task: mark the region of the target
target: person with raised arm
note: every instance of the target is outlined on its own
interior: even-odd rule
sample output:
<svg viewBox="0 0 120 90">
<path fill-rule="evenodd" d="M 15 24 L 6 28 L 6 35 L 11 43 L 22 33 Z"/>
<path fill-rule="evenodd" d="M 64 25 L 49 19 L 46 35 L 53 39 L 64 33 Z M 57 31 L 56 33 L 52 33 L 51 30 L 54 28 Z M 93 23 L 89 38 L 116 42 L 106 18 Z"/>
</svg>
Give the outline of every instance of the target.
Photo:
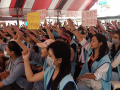
<svg viewBox="0 0 120 90">
<path fill-rule="evenodd" d="M 29 64 L 29 59 L 30 51 L 28 50 L 24 50 L 22 53 L 24 60 L 25 69 L 27 80 L 31 82 L 39 81 L 44 79 L 44 90 L 58 90 L 56 89 L 61 90 L 77 90 L 76 84 L 75 83 L 70 73 L 71 69 L 70 68 L 71 64 L 70 59 L 70 48 L 67 43 L 66 43 L 62 41 L 56 41 L 52 43 L 48 46 L 48 53 L 49 53 L 47 57 L 47 62 L 50 66 L 46 68 L 47 69 L 39 73 L 35 74 L 33 74 Z"/>
<path fill-rule="evenodd" d="M 87 57 L 84 65 L 79 75 L 78 80 L 79 81 L 83 79 L 83 78 L 87 78 L 90 79 L 95 80 L 102 84 L 102 86 L 100 90 L 111 90 L 111 81 L 110 83 L 111 77 L 112 68 L 111 64 L 108 54 L 108 49 L 109 51 L 107 44 L 106 37 L 103 35 L 99 33 L 98 33 L 94 35 L 93 36 L 91 41 L 90 44 L 85 40 L 87 39 L 84 39 L 80 33 L 76 30 L 74 24 L 73 26 L 73 21 L 70 19 L 67 20 L 71 30 L 70 31 L 76 36 L 79 41 L 79 42 L 82 46 L 85 45 L 85 48 L 88 52 L 86 57 Z M 92 85 L 91 88 L 87 87 L 86 84 L 79 84 L 77 85 L 79 90 L 92 90 Z M 87 74 L 88 73 L 90 74 Z"/>
</svg>

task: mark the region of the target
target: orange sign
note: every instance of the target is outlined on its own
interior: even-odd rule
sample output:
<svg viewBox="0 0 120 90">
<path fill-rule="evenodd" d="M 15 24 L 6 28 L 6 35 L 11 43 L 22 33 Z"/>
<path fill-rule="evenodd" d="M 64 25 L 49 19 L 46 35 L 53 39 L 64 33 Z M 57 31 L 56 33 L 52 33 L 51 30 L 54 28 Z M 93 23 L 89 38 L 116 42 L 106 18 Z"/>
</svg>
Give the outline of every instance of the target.
<svg viewBox="0 0 120 90">
<path fill-rule="evenodd" d="M 40 12 L 31 12 L 33 13 L 28 13 L 27 16 L 28 29 L 39 29 L 40 23 Z"/>
</svg>

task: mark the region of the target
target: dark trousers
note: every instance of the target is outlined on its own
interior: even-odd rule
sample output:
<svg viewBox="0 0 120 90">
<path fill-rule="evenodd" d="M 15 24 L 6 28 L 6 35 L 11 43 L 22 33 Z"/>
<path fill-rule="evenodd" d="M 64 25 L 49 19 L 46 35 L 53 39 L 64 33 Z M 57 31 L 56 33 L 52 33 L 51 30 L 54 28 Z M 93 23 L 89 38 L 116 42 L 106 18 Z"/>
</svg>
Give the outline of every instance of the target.
<svg viewBox="0 0 120 90">
<path fill-rule="evenodd" d="M 1 88 L 0 89 L 1 90 L 25 90 L 19 86 L 19 85 L 15 82 L 11 84 L 3 87 Z"/>
</svg>

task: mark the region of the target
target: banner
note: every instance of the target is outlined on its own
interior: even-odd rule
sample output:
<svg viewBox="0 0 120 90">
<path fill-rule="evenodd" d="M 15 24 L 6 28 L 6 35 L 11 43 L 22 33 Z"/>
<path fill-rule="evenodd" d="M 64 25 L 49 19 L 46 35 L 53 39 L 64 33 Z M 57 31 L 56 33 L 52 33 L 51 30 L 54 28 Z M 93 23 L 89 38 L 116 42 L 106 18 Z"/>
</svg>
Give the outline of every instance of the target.
<svg viewBox="0 0 120 90">
<path fill-rule="evenodd" d="M 47 11 L 45 10 L 41 10 L 40 13 L 40 21 L 45 21 L 46 19 L 46 15 Z"/>
<path fill-rule="evenodd" d="M 82 11 L 82 25 L 85 26 L 96 26 L 97 22 L 97 10 L 89 10 L 87 11 Z"/>
<path fill-rule="evenodd" d="M 43 10 L 37 10 L 37 12 L 40 12 L 40 21 L 44 21 L 43 22 L 46 20 L 47 10 L 45 9 L 41 9 Z"/>
<path fill-rule="evenodd" d="M 28 29 L 39 29 L 40 23 L 40 12 L 34 12 L 32 13 L 27 13 L 27 19 Z"/>
</svg>

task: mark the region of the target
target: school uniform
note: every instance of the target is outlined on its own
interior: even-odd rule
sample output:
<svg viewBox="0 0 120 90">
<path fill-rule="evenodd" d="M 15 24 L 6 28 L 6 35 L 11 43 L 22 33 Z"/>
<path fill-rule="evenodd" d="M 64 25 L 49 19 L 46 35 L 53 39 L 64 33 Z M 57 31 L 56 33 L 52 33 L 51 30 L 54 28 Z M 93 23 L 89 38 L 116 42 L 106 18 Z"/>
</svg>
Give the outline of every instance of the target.
<svg viewBox="0 0 120 90">
<path fill-rule="evenodd" d="M 92 49 L 90 49 L 90 44 L 88 43 L 85 47 L 85 48 L 88 52 L 86 57 L 87 57 L 84 65 L 79 75 L 80 76 L 84 75 L 86 73 L 93 73 L 95 76 L 95 80 L 100 80 L 102 84 L 102 89 L 100 90 L 111 90 L 111 81 L 110 83 L 112 70 L 111 62 L 108 55 L 106 55 L 103 57 L 98 61 L 95 60 L 93 63 L 92 61 L 90 62 L 90 58 L 92 54 Z M 77 85 L 79 90 L 92 90 L 86 86 L 82 84 L 79 84 Z M 86 44 L 87 41 L 84 39 L 79 43 L 82 45 Z M 88 63 L 92 63 L 91 64 L 91 65 L 90 67 Z"/>
<path fill-rule="evenodd" d="M 44 73 L 44 90 L 51 90 L 50 83 L 50 82 L 52 78 L 52 76 L 54 72 L 55 68 L 51 66 L 50 66 L 47 68 L 46 69 Z M 69 83 L 73 83 L 74 87 L 73 86 L 73 90 L 77 90 L 77 87 L 74 81 L 72 76 L 70 75 L 72 74 L 69 74 L 65 76 L 60 82 L 57 88 L 57 90 L 64 90 L 65 86 Z"/>
<path fill-rule="evenodd" d="M 112 62 L 112 67 L 114 67 L 112 71 L 112 75 L 111 80 L 114 81 L 119 81 L 120 79 L 120 49 L 114 57 L 114 59 L 113 59 L 110 57 L 111 51 L 109 53 L 109 57 L 112 59 L 110 60 L 114 62 Z"/>
<path fill-rule="evenodd" d="M 13 63 L 10 57 L 9 60 L 9 62 L 8 62 L 6 70 L 9 70 L 10 71 L 10 75 L 5 79 L 3 79 L 3 83 L 6 87 L 7 86 L 15 82 L 17 86 L 18 85 L 21 89 L 23 88 L 25 90 L 29 90 L 27 89 L 32 90 L 32 83 L 27 81 L 26 77 L 25 79 L 25 74 L 24 63 L 20 63 L 18 62 L 23 62 L 23 60 L 22 56 L 19 56 Z M 5 42 L 4 44 L 3 42 L 0 46 L 1 51 L 2 50 L 5 50 L 6 46 Z M 3 89 L 4 90 L 4 86 Z M 2 90 L 1 88 L 0 90 Z"/>
<path fill-rule="evenodd" d="M 74 76 L 75 70 L 75 64 L 77 56 L 77 52 L 78 48 L 77 44 L 72 38 L 70 45 L 75 44 L 76 46 L 76 52 L 74 52 L 74 57 L 72 62 L 71 63 L 71 72 L 72 76 Z M 71 47 L 70 49 L 72 49 Z"/>
</svg>

